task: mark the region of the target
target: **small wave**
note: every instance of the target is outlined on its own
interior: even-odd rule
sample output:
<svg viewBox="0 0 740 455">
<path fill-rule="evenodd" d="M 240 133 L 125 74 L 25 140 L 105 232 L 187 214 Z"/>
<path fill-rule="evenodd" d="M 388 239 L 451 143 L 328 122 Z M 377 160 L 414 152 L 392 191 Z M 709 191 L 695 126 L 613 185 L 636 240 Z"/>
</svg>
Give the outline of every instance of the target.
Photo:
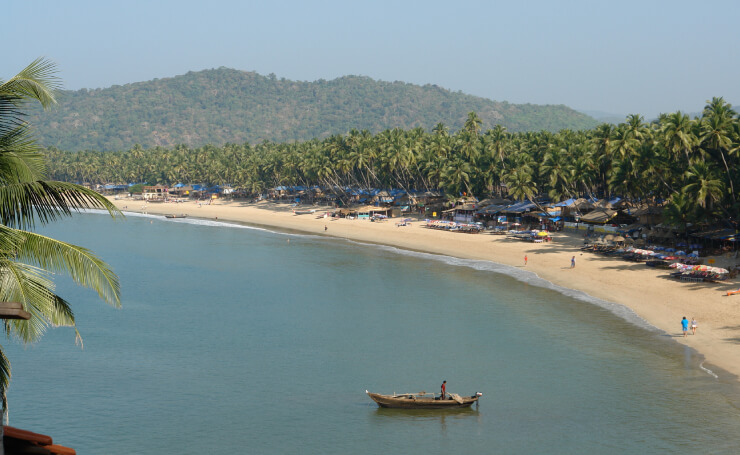
<svg viewBox="0 0 740 455">
<path fill-rule="evenodd" d="M 252 230 L 300 238 L 327 240 L 337 238 L 317 235 L 292 232 L 288 232 L 231 221 L 223 221 L 206 219 L 194 217 L 169 219 L 164 217 L 164 215 L 125 211 L 124 214 L 128 217 L 133 217 L 153 219 L 164 222 L 168 222 L 188 224 L 201 226 L 230 228 Z M 108 211 L 93 209 L 84 211 L 87 213 L 108 215 Z"/>
<path fill-rule="evenodd" d="M 708 374 L 716 379 L 720 378 L 711 370 L 705 367 L 704 368 L 704 363 L 703 360 L 699 366 L 699 368 Z"/>
</svg>

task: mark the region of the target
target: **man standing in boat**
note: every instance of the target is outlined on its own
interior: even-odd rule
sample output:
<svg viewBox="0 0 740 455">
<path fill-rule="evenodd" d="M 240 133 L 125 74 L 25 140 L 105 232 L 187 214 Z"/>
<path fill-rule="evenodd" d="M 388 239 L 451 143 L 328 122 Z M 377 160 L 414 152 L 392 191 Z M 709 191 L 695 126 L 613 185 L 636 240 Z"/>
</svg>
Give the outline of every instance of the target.
<svg viewBox="0 0 740 455">
<path fill-rule="evenodd" d="M 445 379 L 441 385 L 441 395 L 440 399 L 444 400 L 446 396 L 446 381 Z"/>
</svg>

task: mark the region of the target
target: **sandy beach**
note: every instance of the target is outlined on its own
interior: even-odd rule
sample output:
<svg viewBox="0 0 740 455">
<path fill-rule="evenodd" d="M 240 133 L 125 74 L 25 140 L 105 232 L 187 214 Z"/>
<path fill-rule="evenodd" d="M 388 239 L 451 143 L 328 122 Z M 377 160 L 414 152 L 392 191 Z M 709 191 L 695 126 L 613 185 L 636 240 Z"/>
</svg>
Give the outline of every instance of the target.
<svg viewBox="0 0 740 455">
<path fill-rule="evenodd" d="M 155 214 L 186 214 L 190 217 L 241 222 L 249 224 L 343 238 L 468 259 L 486 260 L 523 268 L 559 286 L 579 290 L 598 298 L 627 306 L 652 325 L 663 331 L 678 342 L 694 348 L 706 358 L 705 368 L 719 367 L 735 376 L 722 375 L 720 379 L 738 382 L 740 378 L 740 295 L 727 296 L 726 292 L 740 287 L 738 278 L 720 283 L 688 283 L 669 278 L 666 270 L 652 269 L 642 264 L 581 252 L 583 238 L 574 234 L 554 233 L 552 242 L 538 244 L 513 240 L 487 233 L 467 234 L 427 229 L 423 221 L 415 221 L 406 226 L 396 226 L 397 218 L 379 222 L 318 217 L 328 209 L 317 206 L 314 214 L 294 215 L 289 204 L 214 201 L 212 205 L 200 205 L 194 202 L 174 203 L 147 203 L 126 198 L 111 200 L 122 211 Z M 680 320 L 684 316 L 698 320 L 697 335 L 682 336 Z M 716 265 L 723 267 L 733 266 L 740 258 L 715 257 Z M 570 268 L 571 256 L 576 256 L 576 268 Z M 525 254 L 529 258 L 525 267 L 524 262 Z"/>
</svg>

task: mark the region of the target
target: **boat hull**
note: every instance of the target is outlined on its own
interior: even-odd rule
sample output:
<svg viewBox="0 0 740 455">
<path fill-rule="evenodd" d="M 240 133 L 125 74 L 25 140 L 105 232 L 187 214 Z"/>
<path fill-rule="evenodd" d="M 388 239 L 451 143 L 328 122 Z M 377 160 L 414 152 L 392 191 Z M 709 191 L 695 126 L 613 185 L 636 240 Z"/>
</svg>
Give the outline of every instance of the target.
<svg viewBox="0 0 740 455">
<path fill-rule="evenodd" d="M 428 397 L 420 396 L 412 394 L 396 395 L 384 395 L 367 392 L 368 396 L 380 406 L 386 408 L 409 409 L 456 409 L 469 407 L 474 403 L 478 401 L 479 396 L 470 396 L 460 397 L 460 402 L 450 398 L 444 400 L 436 399 L 432 396 Z"/>
</svg>

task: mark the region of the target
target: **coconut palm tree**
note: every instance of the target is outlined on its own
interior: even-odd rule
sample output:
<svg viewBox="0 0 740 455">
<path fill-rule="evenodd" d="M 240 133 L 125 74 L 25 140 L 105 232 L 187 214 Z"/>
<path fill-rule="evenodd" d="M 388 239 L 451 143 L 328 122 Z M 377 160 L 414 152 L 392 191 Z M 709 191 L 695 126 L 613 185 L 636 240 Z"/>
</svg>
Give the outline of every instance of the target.
<svg viewBox="0 0 740 455">
<path fill-rule="evenodd" d="M 678 111 L 669 115 L 661 122 L 662 128 L 661 133 L 665 149 L 677 156 L 683 153 L 688 163 L 691 159 L 690 155 L 694 146 L 698 145 L 698 139 L 694 133 L 693 122 L 688 115 L 682 113 Z"/>
<path fill-rule="evenodd" d="M 730 188 L 730 192 L 733 203 L 737 202 L 736 200 L 732 174 L 728 165 L 727 155 L 734 153 L 738 148 L 734 146 L 733 137 L 733 122 L 732 117 L 736 115 L 735 111 L 731 109 L 731 105 L 722 98 L 715 97 L 705 106 L 704 115 L 701 121 L 701 135 L 699 139 L 702 146 L 719 154 L 726 172 L 727 178 Z"/>
<path fill-rule="evenodd" d="M 29 102 L 39 102 L 45 109 L 55 103 L 54 91 L 58 86 L 54 65 L 47 60 L 38 59 L 8 81 L 0 81 L 0 301 L 20 302 L 31 315 L 31 320 L 6 321 L 4 325 L 7 335 L 25 342 L 36 341 L 49 325 L 75 327 L 75 319 L 69 302 L 55 293 L 53 274 L 66 273 L 78 284 L 95 290 L 103 301 L 116 306 L 120 306 L 120 291 L 118 279 L 109 266 L 85 248 L 56 240 L 30 231 L 37 223 L 43 225 L 87 208 L 105 209 L 113 216 L 120 215 L 119 211 L 101 195 L 82 186 L 47 180 L 44 158 L 34 140 L 29 126 L 23 119 Z M 0 348 L 0 388 L 4 415 L 7 408 L 6 393 L 10 378 L 10 363 Z"/>
<path fill-rule="evenodd" d="M 707 163 L 700 162 L 690 166 L 686 173 L 687 184 L 683 189 L 683 193 L 694 198 L 695 203 L 705 209 L 711 210 L 713 204 L 721 199 L 725 191 L 725 187 L 722 181 L 717 174 Z"/>
</svg>

